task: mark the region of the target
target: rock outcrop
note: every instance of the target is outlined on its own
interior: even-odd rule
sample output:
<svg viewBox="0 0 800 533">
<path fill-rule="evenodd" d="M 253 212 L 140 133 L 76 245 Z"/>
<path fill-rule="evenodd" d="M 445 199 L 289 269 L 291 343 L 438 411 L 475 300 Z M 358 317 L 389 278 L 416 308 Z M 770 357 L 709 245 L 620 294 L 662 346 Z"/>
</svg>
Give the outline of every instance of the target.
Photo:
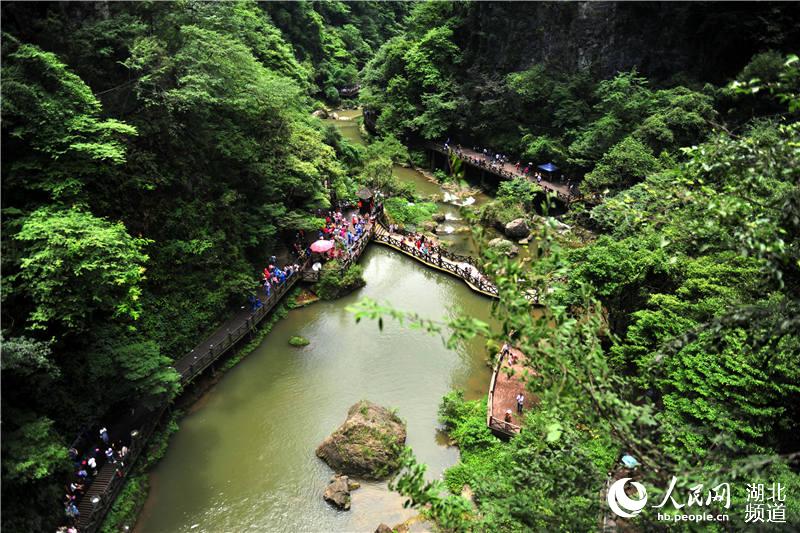
<svg viewBox="0 0 800 533">
<path fill-rule="evenodd" d="M 426 221 L 423 223 L 423 227 L 424 231 L 436 234 L 438 229 L 438 223 L 435 221 Z"/>
<path fill-rule="evenodd" d="M 488 246 L 499 253 L 503 253 L 511 257 L 516 256 L 519 252 L 519 248 L 510 241 L 502 238 L 496 238 L 488 241 Z"/>
<path fill-rule="evenodd" d="M 367 401 L 360 401 L 349 408 L 347 420 L 318 446 L 315 454 L 325 461 L 335 471 L 367 479 L 386 479 L 399 468 L 399 457 L 406 439 L 406 425 L 398 416 L 387 409 Z"/>
<path fill-rule="evenodd" d="M 527 238 L 530 234 L 530 229 L 526 220 L 522 218 L 518 218 L 513 220 L 505 225 L 504 232 L 507 236 L 516 239 L 522 239 Z"/>
</svg>

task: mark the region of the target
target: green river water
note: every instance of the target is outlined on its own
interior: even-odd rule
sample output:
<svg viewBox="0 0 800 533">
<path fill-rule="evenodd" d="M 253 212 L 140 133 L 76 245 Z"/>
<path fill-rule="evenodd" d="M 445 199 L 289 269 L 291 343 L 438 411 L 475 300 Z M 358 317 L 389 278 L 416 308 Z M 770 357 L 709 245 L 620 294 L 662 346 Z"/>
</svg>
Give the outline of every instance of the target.
<svg viewBox="0 0 800 533">
<path fill-rule="evenodd" d="M 393 526 L 415 514 L 401 508 L 402 499 L 381 483 L 365 483 L 354 493 L 350 512 L 335 511 L 321 497 L 332 471 L 313 454 L 318 444 L 344 421 L 348 407 L 362 398 L 395 408 L 408 425 L 408 441 L 419 459 L 429 466 L 429 476 L 436 477 L 458 460 L 458 453 L 437 431 L 437 409 L 442 396 L 454 387 L 464 389 L 468 398 L 485 397 L 490 375 L 484 343 L 478 340 L 448 351 L 440 338 L 387 321 L 382 332 L 373 321 L 357 324 L 345 307 L 367 297 L 433 318 L 453 316 L 461 312 L 488 321 L 491 301 L 470 291 L 462 281 L 430 269 L 387 248 L 372 243 L 361 260 L 368 286 L 342 299 L 291 311 L 288 317 L 278 322 L 260 346 L 229 372 L 183 418 L 165 456 L 151 474 L 151 492 L 135 529 L 140 533 L 277 531 L 288 532 L 373 531 L 381 521 Z M 310 338 L 311 344 L 302 348 L 289 347 L 288 339 L 295 334 Z M 458 207 L 441 206 L 453 224 L 458 224 Z M 469 248 L 468 236 L 452 236 L 458 246 Z M 401 169 L 411 174 L 400 179 L 426 180 L 412 169 Z"/>
</svg>

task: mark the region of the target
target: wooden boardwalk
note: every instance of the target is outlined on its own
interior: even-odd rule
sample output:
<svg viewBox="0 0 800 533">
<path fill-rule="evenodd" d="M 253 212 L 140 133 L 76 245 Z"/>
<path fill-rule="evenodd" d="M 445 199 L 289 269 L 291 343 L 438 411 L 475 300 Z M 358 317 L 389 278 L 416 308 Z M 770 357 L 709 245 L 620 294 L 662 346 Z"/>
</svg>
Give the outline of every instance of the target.
<svg viewBox="0 0 800 533">
<path fill-rule="evenodd" d="M 499 298 L 497 287 L 478 269 L 474 258 L 451 253 L 440 249 L 434 252 L 423 253 L 414 246 L 413 240 L 398 233 L 390 233 L 384 225 L 379 225 L 375 233 L 374 241 L 392 248 L 421 262 L 432 268 L 445 272 L 462 280 L 474 291 L 493 298 Z"/>
<path fill-rule="evenodd" d="M 378 224 L 373 240 L 377 243 L 382 244 L 413 258 L 425 265 L 459 278 L 463 281 L 474 291 L 495 299 L 499 298 L 499 291 L 495 284 L 480 270 L 478 261 L 474 257 L 457 254 L 438 248 L 434 251 L 427 253 L 423 253 L 415 247 L 412 239 L 400 233 L 390 233 L 384 224 Z M 525 293 L 526 300 L 537 306 L 539 302 L 538 293 L 533 289 Z"/>
<path fill-rule="evenodd" d="M 531 176 L 526 176 L 511 163 L 505 163 L 501 165 L 489 166 L 488 162 L 484 165 L 486 161 L 484 154 L 475 151 L 467 148 L 455 149 L 451 147 L 447 149 L 444 144 L 429 142 L 425 146 L 429 149 L 448 156 L 454 153 L 460 159 L 466 163 L 504 179 L 526 179 L 539 185 L 547 192 L 553 193 L 562 201 L 567 204 L 579 201 L 586 201 L 587 199 L 580 195 L 576 189 L 571 195 L 568 187 L 564 184 L 554 182 L 542 179 L 541 183 Z"/>
<path fill-rule="evenodd" d="M 273 290 L 268 299 L 263 293 L 258 296 L 262 305 L 253 312 L 249 306 L 243 306 L 232 318 L 227 321 L 208 338 L 196 346 L 187 354 L 175 361 L 174 367 L 179 374 L 182 385 L 186 385 L 207 368 L 213 362 L 232 348 L 236 343 L 253 330 L 275 307 L 280 301 L 302 277 L 301 272 L 295 272 L 285 282 Z"/>
<path fill-rule="evenodd" d="M 536 375 L 530 368 L 525 366 L 526 357 L 519 349 L 511 347 L 509 356 L 498 354 L 498 359 L 490 383 L 487 405 L 487 426 L 498 436 L 510 437 L 520 432 L 522 428 L 523 415 L 517 413 L 517 405 L 516 398 L 518 394 L 524 394 L 524 412 L 536 404 L 535 399 L 525 390 L 526 376 Z M 512 413 L 510 422 L 506 422 L 504 418 L 509 409 Z M 513 364 L 511 359 L 516 359 Z"/>
</svg>

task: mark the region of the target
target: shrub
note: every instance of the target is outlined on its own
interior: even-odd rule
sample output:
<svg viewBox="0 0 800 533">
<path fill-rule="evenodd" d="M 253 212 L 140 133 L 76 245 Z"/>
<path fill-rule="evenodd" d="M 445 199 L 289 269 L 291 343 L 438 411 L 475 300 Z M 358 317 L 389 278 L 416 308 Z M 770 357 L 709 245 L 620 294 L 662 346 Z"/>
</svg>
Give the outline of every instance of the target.
<svg viewBox="0 0 800 533">
<path fill-rule="evenodd" d="M 410 202 L 403 198 L 393 197 L 385 200 L 384 207 L 386 215 L 390 222 L 403 225 L 418 225 L 425 221 L 430 219 L 437 210 L 436 204 L 432 202 L 422 202 L 418 203 Z"/>
<path fill-rule="evenodd" d="M 352 265 L 344 272 L 341 271 L 341 264 L 337 261 L 329 261 L 323 268 L 319 282 L 315 285 L 315 291 L 321 299 L 330 300 L 338 298 L 364 286 L 366 282 L 363 278 L 363 268 L 359 265 Z"/>
<path fill-rule="evenodd" d="M 480 211 L 480 221 L 485 225 L 490 225 L 502 230 L 508 222 L 520 218 L 526 218 L 526 213 L 521 203 L 507 198 L 506 199 L 496 200 L 489 202 L 482 207 Z"/>
</svg>

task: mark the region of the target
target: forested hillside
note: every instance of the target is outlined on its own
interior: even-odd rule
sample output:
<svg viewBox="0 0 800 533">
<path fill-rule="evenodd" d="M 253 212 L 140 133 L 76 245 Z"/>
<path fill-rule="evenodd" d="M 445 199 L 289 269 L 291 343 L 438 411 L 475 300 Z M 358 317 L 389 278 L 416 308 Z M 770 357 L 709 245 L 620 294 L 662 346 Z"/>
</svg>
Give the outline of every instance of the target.
<svg viewBox="0 0 800 533">
<path fill-rule="evenodd" d="M 629 152 L 628 158 L 646 170 L 663 151 L 671 152 L 702 137 L 721 112 L 720 121 L 753 116 L 750 102 L 730 102 L 720 84 L 738 74 L 755 54 L 773 51 L 753 62 L 747 75 L 754 77 L 774 76 L 783 54 L 795 51 L 800 41 L 797 14 L 772 4 L 654 3 L 439 3 L 418 4 L 404 31 L 379 50 L 364 72 L 363 104 L 379 113 L 377 129 L 410 139 L 445 139 L 449 135 L 465 144 L 475 143 L 528 160 L 552 160 L 572 173 L 584 174 L 606 153 Z M 757 109 L 758 115 L 780 111 L 774 107 Z"/>
<path fill-rule="evenodd" d="M 420 161 L 419 142 L 429 140 L 489 148 L 522 161 L 555 162 L 588 201 L 557 205 L 531 180 L 495 182 L 494 198 L 480 209 L 461 213 L 475 229 L 523 217 L 532 224 L 536 255 L 522 262 L 485 250 L 483 271 L 491 274 L 501 296 L 493 310 L 503 327 L 487 343 L 494 352 L 511 337 L 532 363 L 528 393 L 537 399 L 520 436 L 500 442 L 486 426 L 486 403 L 451 392 L 440 406 L 441 421 L 461 451 L 460 462 L 445 472 L 447 494 L 427 484 L 411 455 L 396 485 L 446 531 L 591 531 L 607 514 L 600 493 L 626 453 L 640 461 L 637 475 L 660 501 L 672 475 L 681 475 L 681 495 L 696 483 L 738 482 L 731 500 L 743 510 L 745 482 L 782 483 L 786 488 L 786 531 L 800 523 L 798 426 L 800 412 L 800 11 L 793 3 L 266 2 L 4 2 L 2 6 L 2 468 L 3 530 L 52 531 L 63 519 L 61 501 L 73 438 L 133 404 L 162 405 L 179 393 L 174 363 L 246 299 L 267 259 L 299 230 L 318 230 L 316 211 L 369 185 L 383 190 L 398 222 L 421 223 L 437 209 L 392 174 L 393 164 Z M 311 115 L 316 109 L 342 104 L 339 89 L 358 83 L 371 144 L 358 148 Z M 488 325 L 468 317 L 449 323 L 459 341 L 487 332 Z M 358 317 L 401 312 L 365 302 Z M 533 312 L 526 294 L 546 295 L 546 310 Z M 645 511 L 636 526 L 643 530 L 664 527 Z M 732 528 L 743 528 L 744 514 L 732 515 Z M 552 201 L 558 223 L 540 208 Z M 473 501 L 458 496 L 467 485 Z"/>
<path fill-rule="evenodd" d="M 741 481 L 732 494 L 732 528 L 745 528 L 744 482 L 782 483 L 788 492 L 800 490 L 797 439 L 800 398 L 800 130 L 798 125 L 800 77 L 796 6 L 704 4 L 563 4 L 425 3 L 414 7 L 403 34 L 388 41 L 365 68 L 363 102 L 375 111 L 377 133 L 487 147 L 524 161 L 553 161 L 600 205 L 574 205 L 561 221 L 594 232 L 580 244 L 560 236 L 554 223 L 540 222 L 536 233 L 544 259 L 525 267 L 489 252 L 490 271 L 498 272 L 502 295 L 497 314 L 532 363 L 529 391 L 540 403 L 526 418 L 526 429 L 509 443 L 499 442 L 485 426 L 485 402 L 465 402 L 458 392 L 445 398 L 440 417 L 461 449 L 461 463 L 445 473 L 446 485 L 454 495 L 469 484 L 477 509 L 455 496 L 441 497 L 410 474 L 397 487 L 420 503 L 430 503 L 439 522 L 450 528 L 501 531 L 589 531 L 599 527 L 605 513 L 600 494 L 623 453 L 633 455 L 642 464 L 635 474 L 647 484 L 651 499 L 660 502 L 673 474 L 682 477 L 674 498 L 685 503 L 687 487 Z M 483 221 L 531 216 L 536 185 L 501 183 L 495 201 L 481 211 Z M 548 312 L 542 319 L 529 316 L 523 295 L 526 290 L 548 291 Z M 786 528 L 800 520 L 799 503 L 786 500 Z M 665 526 L 645 511 L 636 524 L 644 530 Z M 462 336 L 476 334 L 481 328 L 455 323 Z M 697 39 L 705 43 L 691 54 L 687 52 Z M 753 21 L 768 21 L 756 32 Z"/>
<path fill-rule="evenodd" d="M 330 205 L 327 185 L 344 198 L 356 188 L 322 127 L 310 115 L 317 97 L 338 101 L 337 87 L 352 82 L 372 51 L 396 31 L 405 5 L 369 3 L 279 4 L 187 2 L 3 3 L 2 71 L 3 465 L 3 528 L 12 531 L 51 530 L 61 517 L 59 506 L 69 443 L 86 427 L 100 421 L 109 410 L 127 401 L 163 402 L 177 391 L 176 375 L 169 365 L 216 325 L 251 290 L 256 271 L 285 234 L 316 226 L 309 210 Z"/>
</svg>

